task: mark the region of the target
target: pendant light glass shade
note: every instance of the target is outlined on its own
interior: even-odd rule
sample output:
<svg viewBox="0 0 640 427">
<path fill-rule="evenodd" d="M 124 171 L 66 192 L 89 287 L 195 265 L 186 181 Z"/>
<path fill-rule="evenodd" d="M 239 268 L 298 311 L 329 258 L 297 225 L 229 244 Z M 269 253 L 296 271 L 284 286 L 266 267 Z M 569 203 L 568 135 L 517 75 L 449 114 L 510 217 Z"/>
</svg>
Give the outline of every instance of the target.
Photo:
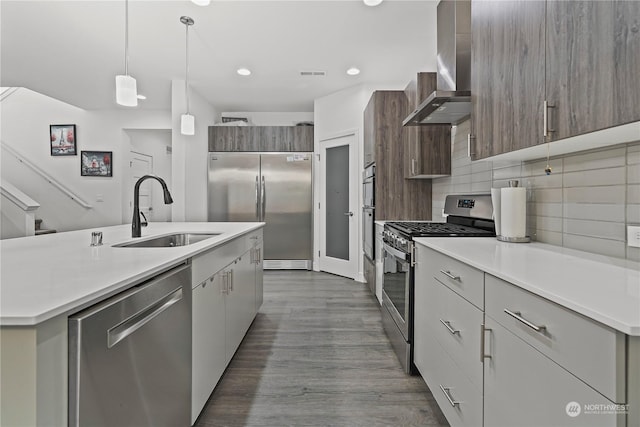
<svg viewBox="0 0 640 427">
<path fill-rule="evenodd" d="M 119 105 L 128 106 L 138 106 L 137 89 L 137 85 L 136 80 L 132 77 L 128 75 L 118 75 L 115 77 L 116 81 L 116 101 Z"/>
<path fill-rule="evenodd" d="M 137 84 L 135 78 L 131 77 L 128 72 L 128 59 L 129 61 L 128 46 L 128 0 L 125 0 L 125 75 L 116 75 L 116 102 L 120 105 L 134 107 L 138 105 L 137 90 Z"/>
<path fill-rule="evenodd" d="M 194 135 L 195 133 L 195 117 L 189 113 L 181 115 L 181 134 L 186 135 Z"/>
<path fill-rule="evenodd" d="M 186 33 L 186 44 L 185 77 L 185 93 L 187 112 L 181 116 L 181 134 L 186 135 L 195 135 L 195 117 L 190 114 L 188 77 L 189 71 L 189 26 L 194 25 L 194 20 L 187 16 L 182 16 L 179 21 L 185 25 Z"/>
</svg>

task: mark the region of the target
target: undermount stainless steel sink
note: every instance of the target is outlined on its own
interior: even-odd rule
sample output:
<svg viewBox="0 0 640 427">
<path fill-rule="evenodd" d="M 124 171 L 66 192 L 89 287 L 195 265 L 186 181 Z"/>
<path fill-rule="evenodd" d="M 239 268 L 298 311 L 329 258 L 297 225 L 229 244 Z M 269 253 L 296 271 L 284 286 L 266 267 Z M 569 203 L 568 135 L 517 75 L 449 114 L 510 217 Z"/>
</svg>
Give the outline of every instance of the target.
<svg viewBox="0 0 640 427">
<path fill-rule="evenodd" d="M 221 234 L 222 233 L 173 233 L 175 234 L 164 235 L 144 240 L 128 242 L 114 245 L 112 247 L 139 248 L 168 247 L 174 247 L 190 245 Z"/>
</svg>

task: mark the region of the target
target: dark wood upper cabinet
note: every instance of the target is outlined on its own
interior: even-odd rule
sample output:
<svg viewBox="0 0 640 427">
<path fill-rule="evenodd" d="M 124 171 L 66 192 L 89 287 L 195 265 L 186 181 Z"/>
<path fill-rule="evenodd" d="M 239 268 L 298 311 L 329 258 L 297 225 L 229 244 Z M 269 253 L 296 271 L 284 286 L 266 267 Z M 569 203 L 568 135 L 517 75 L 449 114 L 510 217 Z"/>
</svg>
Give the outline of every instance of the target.
<svg viewBox="0 0 640 427">
<path fill-rule="evenodd" d="M 613 100 L 614 110 L 614 120 L 615 124 L 628 123 L 640 120 L 640 80 L 639 76 L 640 70 L 640 1 L 615 1 L 614 6 L 614 58 L 615 65 L 614 72 L 614 96 Z"/>
<path fill-rule="evenodd" d="M 404 128 L 406 145 L 405 150 L 404 173 L 405 178 L 432 178 L 450 175 L 451 171 L 451 125 L 431 126 L 408 126 Z M 417 107 L 436 89 L 437 73 L 418 73 L 417 78 L 409 83 L 405 90 L 408 104 L 408 111 L 411 111 Z"/>
<path fill-rule="evenodd" d="M 264 152 L 312 152 L 314 144 L 314 126 L 209 126 L 209 151 L 219 152 L 224 151 L 236 151 L 241 152 L 245 151 Z"/>
<path fill-rule="evenodd" d="M 364 111 L 364 146 L 373 146 L 375 153 L 376 174 L 375 183 L 376 205 L 375 216 L 376 220 L 415 220 L 431 218 L 431 180 L 410 180 L 404 179 L 404 169 L 406 138 L 405 128 L 402 127 L 402 122 L 409 110 L 406 96 L 403 91 L 374 91 Z"/>
<path fill-rule="evenodd" d="M 560 139 L 613 126 L 617 123 L 614 118 L 614 80 L 615 72 L 614 25 L 614 1 L 548 1 L 546 5 L 547 9 L 546 29 L 547 33 L 546 42 L 547 53 L 546 62 L 546 99 L 550 106 L 547 112 L 549 119 L 550 140 Z"/>
<path fill-rule="evenodd" d="M 566 138 L 640 120 L 640 79 L 636 76 L 640 67 L 640 2 L 616 0 L 612 1 L 572 0 L 564 1 L 531 1 L 523 0 L 493 1 L 473 0 L 472 5 L 472 132 L 474 138 L 471 148 L 472 159 L 479 159 L 547 142 Z"/>
<path fill-rule="evenodd" d="M 544 99 L 544 38 L 545 4 L 541 1 L 516 0 L 512 1 L 473 1 L 471 7 L 472 39 L 471 58 L 471 101 L 472 105 L 471 124 L 472 139 L 471 157 L 475 160 L 538 144 L 543 142 L 542 118 L 542 107 Z"/>
</svg>

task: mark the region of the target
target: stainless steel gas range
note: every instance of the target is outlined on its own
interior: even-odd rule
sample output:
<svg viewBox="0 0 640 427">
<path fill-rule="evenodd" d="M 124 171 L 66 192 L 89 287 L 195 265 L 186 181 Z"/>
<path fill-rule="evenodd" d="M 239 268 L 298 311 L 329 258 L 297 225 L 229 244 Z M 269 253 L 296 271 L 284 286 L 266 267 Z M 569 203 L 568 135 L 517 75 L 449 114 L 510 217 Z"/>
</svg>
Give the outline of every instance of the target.
<svg viewBox="0 0 640 427">
<path fill-rule="evenodd" d="M 495 232 L 491 195 L 450 195 L 446 197 L 444 211 L 447 216 L 447 222 L 386 222 L 383 234 L 383 255 L 382 316 L 384 329 L 406 372 L 414 374 L 412 345 L 413 337 L 413 317 L 415 248 L 414 237 L 495 237 Z"/>
</svg>

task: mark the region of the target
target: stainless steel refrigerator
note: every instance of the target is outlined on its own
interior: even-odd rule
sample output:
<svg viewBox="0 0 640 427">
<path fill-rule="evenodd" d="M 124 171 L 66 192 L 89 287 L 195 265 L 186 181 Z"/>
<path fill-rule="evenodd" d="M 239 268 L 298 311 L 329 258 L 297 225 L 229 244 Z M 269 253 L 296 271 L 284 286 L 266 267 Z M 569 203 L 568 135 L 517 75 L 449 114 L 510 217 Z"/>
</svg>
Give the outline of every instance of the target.
<svg viewBox="0 0 640 427">
<path fill-rule="evenodd" d="M 260 153 L 210 152 L 209 157 L 208 190 L 208 221 L 238 222 L 261 221 L 266 223 L 264 230 L 264 269 L 312 269 L 312 153 Z"/>
</svg>

